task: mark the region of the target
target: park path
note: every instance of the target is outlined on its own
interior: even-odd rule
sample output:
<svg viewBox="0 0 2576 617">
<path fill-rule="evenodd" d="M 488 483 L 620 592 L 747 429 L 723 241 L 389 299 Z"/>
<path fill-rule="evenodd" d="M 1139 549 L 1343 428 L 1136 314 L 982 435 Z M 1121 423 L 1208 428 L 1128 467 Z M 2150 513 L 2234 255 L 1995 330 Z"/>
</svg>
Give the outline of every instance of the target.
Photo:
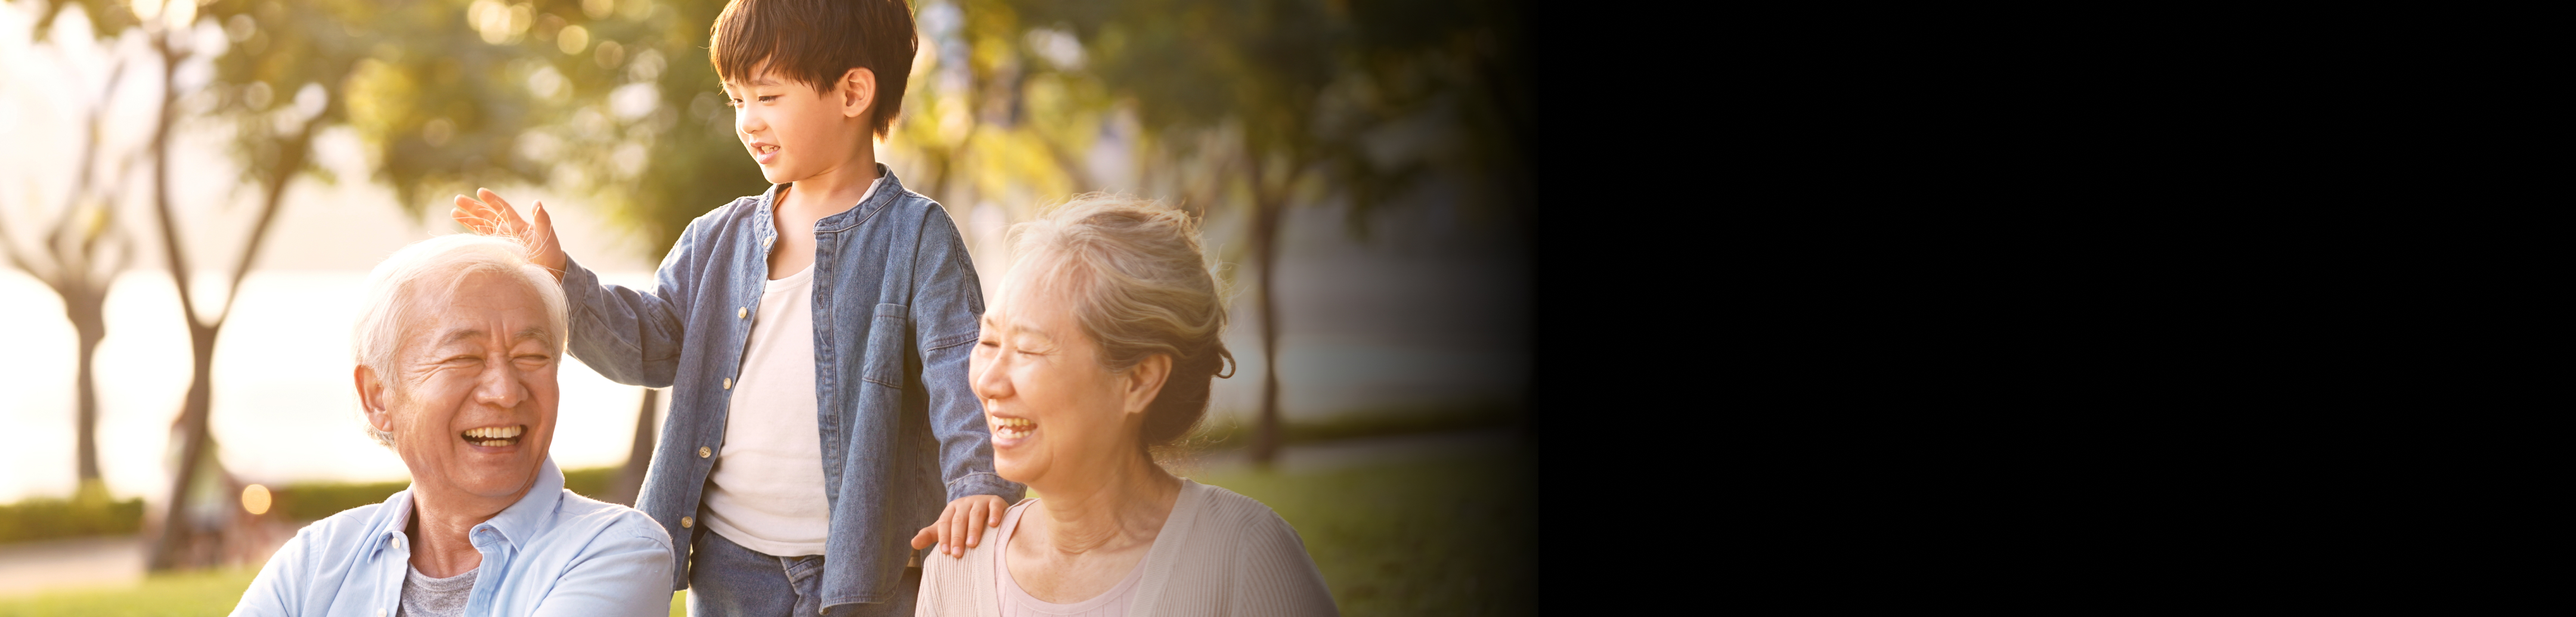
<svg viewBox="0 0 2576 617">
<path fill-rule="evenodd" d="M 0 544 L 0 597 L 26 596 L 42 592 L 74 589 L 124 587 L 139 584 L 146 578 L 144 536 L 139 535 L 81 538 L 20 543 Z M 254 521 L 241 521 L 228 532 L 229 546 L 217 564 L 226 567 L 257 567 L 296 533 L 300 525 L 265 518 Z"/>
</svg>

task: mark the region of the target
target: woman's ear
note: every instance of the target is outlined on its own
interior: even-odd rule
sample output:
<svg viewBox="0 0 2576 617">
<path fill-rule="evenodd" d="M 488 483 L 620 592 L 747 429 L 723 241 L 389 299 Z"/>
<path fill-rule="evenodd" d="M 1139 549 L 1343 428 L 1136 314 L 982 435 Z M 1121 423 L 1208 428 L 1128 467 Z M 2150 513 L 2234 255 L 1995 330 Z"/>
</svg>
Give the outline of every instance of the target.
<svg viewBox="0 0 2576 617">
<path fill-rule="evenodd" d="M 1172 358 L 1166 354 L 1155 354 L 1144 358 L 1121 375 L 1122 394 L 1125 401 L 1124 412 L 1132 414 L 1142 414 L 1156 398 L 1169 375 L 1172 365 Z"/>
<path fill-rule="evenodd" d="M 360 403 L 370 425 L 378 430 L 393 431 L 393 420 L 389 405 L 384 380 L 370 367 L 361 364 L 354 369 L 353 375 Z"/>
<path fill-rule="evenodd" d="M 838 91 L 843 113 L 846 118 L 866 118 L 870 113 L 876 92 L 876 77 L 869 68 L 852 68 L 845 72 L 838 84 Z"/>
</svg>

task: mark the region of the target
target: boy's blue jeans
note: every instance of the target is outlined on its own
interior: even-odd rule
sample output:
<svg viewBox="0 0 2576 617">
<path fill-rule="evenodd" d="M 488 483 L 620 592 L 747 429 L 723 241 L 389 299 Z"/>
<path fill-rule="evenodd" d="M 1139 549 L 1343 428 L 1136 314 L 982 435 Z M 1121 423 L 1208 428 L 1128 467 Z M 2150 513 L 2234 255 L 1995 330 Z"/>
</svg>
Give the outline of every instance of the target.
<svg viewBox="0 0 2576 617">
<path fill-rule="evenodd" d="M 801 617 L 818 615 L 821 599 L 820 583 L 825 556 L 778 557 L 761 553 L 739 545 L 701 527 L 696 532 L 687 607 L 690 617 Z M 907 567 L 894 602 L 838 605 L 828 616 L 903 617 L 913 615 L 921 571 L 918 567 Z"/>
</svg>

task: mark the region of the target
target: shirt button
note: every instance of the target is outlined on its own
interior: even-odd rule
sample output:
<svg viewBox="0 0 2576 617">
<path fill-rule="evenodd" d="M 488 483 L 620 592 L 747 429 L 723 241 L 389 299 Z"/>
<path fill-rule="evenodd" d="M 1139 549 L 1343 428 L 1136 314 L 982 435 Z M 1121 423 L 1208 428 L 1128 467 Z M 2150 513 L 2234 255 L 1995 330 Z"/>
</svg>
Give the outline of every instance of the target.
<svg viewBox="0 0 2576 617">
<path fill-rule="evenodd" d="M 770 238 L 764 238 L 763 242 L 764 248 L 769 247 L 776 238 L 772 237 Z"/>
<path fill-rule="evenodd" d="M 725 378 L 722 383 L 724 388 L 729 390 L 733 382 L 730 378 Z"/>
<path fill-rule="evenodd" d="M 737 311 L 738 318 L 747 318 L 748 313 L 747 310 L 747 306 L 742 308 L 738 308 L 738 313 Z"/>
<path fill-rule="evenodd" d="M 680 523 L 683 528 L 690 528 L 693 524 L 693 518 L 691 517 L 685 516 L 680 519 Z"/>
<path fill-rule="evenodd" d="M 698 455 L 702 458 L 706 458 L 711 456 L 711 452 L 710 448 L 701 446 L 698 450 Z"/>
</svg>

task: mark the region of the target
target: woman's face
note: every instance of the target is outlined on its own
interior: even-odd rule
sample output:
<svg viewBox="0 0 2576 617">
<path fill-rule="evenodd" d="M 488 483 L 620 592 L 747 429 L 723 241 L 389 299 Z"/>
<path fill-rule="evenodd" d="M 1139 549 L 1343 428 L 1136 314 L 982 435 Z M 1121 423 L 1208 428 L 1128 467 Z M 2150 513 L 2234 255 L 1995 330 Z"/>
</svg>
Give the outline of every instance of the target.
<svg viewBox="0 0 2576 617">
<path fill-rule="evenodd" d="M 1066 295 L 1039 282 L 1019 266 L 1006 275 L 995 299 L 983 317 L 981 335 L 971 359 L 970 376 L 975 393 L 983 403 L 996 454 L 995 468 L 1003 478 L 1037 487 L 1100 481 L 1129 459 L 1137 458 L 1136 434 L 1142 418 L 1142 405 L 1132 404 L 1128 374 L 1110 371 L 1102 362 L 1097 345 L 1079 328 Z"/>
<path fill-rule="evenodd" d="M 409 327 L 393 360 L 392 375 L 378 376 L 362 366 L 357 377 L 371 423 L 394 434 L 394 445 L 421 491 L 441 495 L 449 504 L 478 501 L 506 506 L 529 488 L 549 453 L 557 406 L 558 335 L 551 330 L 541 299 L 523 283 L 494 273 L 468 275 L 450 294 L 428 289 L 417 295 L 419 322 Z"/>
</svg>

